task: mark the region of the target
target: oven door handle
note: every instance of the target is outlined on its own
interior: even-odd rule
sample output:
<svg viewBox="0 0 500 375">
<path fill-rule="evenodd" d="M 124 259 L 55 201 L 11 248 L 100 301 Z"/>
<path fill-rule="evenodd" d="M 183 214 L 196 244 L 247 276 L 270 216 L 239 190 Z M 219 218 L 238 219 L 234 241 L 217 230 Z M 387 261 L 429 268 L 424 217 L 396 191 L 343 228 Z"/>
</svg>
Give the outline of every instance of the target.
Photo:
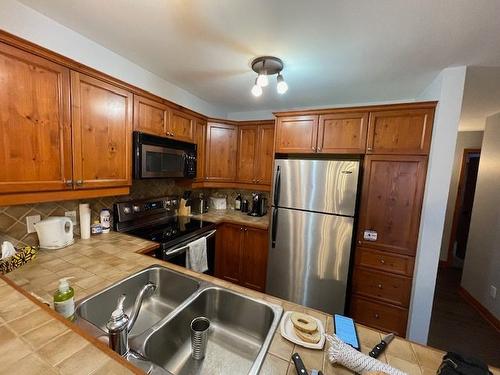
<svg viewBox="0 0 500 375">
<path fill-rule="evenodd" d="M 165 253 L 165 256 L 169 256 L 174 255 L 178 253 L 180 253 L 188 249 L 189 247 L 189 243 L 188 245 L 177 248 L 170 250 Z M 212 230 L 208 235 L 204 236 L 200 236 L 189 242 L 191 243 L 203 237 L 204 237 L 207 239 L 211 237 L 215 234 L 217 230 L 215 229 L 216 230 Z"/>
</svg>

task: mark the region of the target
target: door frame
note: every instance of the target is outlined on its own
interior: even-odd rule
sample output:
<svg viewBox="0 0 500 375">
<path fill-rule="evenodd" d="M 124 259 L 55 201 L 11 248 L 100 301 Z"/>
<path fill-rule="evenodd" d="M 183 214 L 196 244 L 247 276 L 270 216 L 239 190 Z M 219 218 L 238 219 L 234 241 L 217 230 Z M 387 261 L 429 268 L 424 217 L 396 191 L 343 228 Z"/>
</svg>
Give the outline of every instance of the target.
<svg viewBox="0 0 500 375">
<path fill-rule="evenodd" d="M 481 148 L 465 148 L 463 151 L 461 163 L 460 172 L 455 200 L 454 213 L 453 212 L 452 226 L 450 234 L 450 239 L 448 245 L 447 258 L 445 262 L 445 266 L 451 266 L 453 262 L 453 246 L 456 239 L 459 219 L 462 205 L 459 201 L 461 194 L 461 192 L 464 188 L 465 178 L 467 174 L 467 159 L 470 154 L 481 153 Z"/>
</svg>

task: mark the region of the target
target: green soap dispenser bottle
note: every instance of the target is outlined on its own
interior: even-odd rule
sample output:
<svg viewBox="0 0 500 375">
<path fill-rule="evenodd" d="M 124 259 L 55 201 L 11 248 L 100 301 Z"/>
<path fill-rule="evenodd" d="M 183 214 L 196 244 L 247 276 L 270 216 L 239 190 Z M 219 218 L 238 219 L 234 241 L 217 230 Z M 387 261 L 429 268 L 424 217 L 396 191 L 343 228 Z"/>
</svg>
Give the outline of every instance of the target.
<svg viewBox="0 0 500 375">
<path fill-rule="evenodd" d="M 57 312 L 67 319 L 71 321 L 75 321 L 75 311 L 74 290 L 70 286 L 68 280 L 73 277 L 68 277 L 66 278 L 61 278 L 59 281 L 59 285 L 57 290 L 54 295 L 54 307 L 56 312 Z"/>
</svg>

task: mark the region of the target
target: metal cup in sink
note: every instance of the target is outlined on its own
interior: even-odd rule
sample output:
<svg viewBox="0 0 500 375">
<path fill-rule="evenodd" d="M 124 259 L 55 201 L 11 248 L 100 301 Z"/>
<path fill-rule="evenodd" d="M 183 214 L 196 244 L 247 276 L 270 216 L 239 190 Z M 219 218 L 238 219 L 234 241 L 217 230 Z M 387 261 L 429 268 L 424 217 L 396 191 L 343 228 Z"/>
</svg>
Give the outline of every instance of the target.
<svg viewBox="0 0 500 375">
<path fill-rule="evenodd" d="M 200 360 L 205 357 L 208 339 L 208 334 L 210 326 L 210 322 L 207 318 L 203 317 L 197 317 L 191 321 L 191 326 L 192 358 L 196 360 Z"/>
</svg>

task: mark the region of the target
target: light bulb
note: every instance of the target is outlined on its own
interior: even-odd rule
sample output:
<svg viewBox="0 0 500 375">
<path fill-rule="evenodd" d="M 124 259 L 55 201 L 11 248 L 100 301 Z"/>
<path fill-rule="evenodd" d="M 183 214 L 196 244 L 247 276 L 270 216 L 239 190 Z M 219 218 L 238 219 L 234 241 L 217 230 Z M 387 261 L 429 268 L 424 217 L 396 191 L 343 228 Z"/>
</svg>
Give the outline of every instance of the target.
<svg viewBox="0 0 500 375">
<path fill-rule="evenodd" d="M 284 94 L 288 90 L 288 86 L 283 77 L 281 74 L 278 74 L 277 81 L 277 92 L 280 94 Z"/>
<path fill-rule="evenodd" d="M 268 77 L 265 73 L 260 73 L 257 78 L 256 84 L 257 83 L 260 87 L 264 87 L 268 86 L 269 82 Z"/>
<path fill-rule="evenodd" d="M 261 96 L 263 91 L 262 90 L 261 85 L 260 87 L 257 83 L 252 87 L 251 91 L 252 95 L 256 97 L 260 97 Z"/>
</svg>

